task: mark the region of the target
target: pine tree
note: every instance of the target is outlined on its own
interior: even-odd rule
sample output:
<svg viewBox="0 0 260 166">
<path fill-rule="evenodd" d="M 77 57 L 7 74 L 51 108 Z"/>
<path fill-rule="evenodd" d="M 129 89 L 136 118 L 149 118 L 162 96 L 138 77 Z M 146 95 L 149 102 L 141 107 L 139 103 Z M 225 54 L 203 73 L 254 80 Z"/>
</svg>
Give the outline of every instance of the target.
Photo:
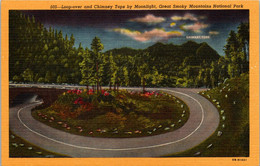
<svg viewBox="0 0 260 166">
<path fill-rule="evenodd" d="M 161 73 L 160 75 L 158 71 L 155 67 L 154 65 L 153 69 L 153 73 L 151 74 L 152 80 L 152 84 L 155 86 L 159 86 L 161 82 L 164 78 L 164 77 Z"/>
<path fill-rule="evenodd" d="M 239 47 L 239 44 L 236 33 L 234 32 L 236 31 L 231 30 L 229 34 L 229 37 L 227 39 L 227 43 L 224 47 L 225 56 L 229 61 L 231 58 L 231 53 L 233 52 L 237 52 Z"/>
<path fill-rule="evenodd" d="M 48 70 L 45 76 L 45 82 L 47 83 L 51 83 L 52 78 L 51 77 L 51 72 L 49 71 Z"/>
<path fill-rule="evenodd" d="M 211 65 L 210 71 L 211 79 L 211 87 L 213 87 L 217 86 L 217 85 L 219 81 L 218 78 L 219 80 L 219 67 L 217 63 L 216 62 L 212 62 Z"/>
<path fill-rule="evenodd" d="M 119 69 L 115 62 L 114 61 L 112 54 L 113 53 L 110 53 L 109 60 L 109 65 L 110 63 L 109 68 L 110 81 L 109 85 L 111 90 L 111 86 L 114 85 L 114 90 L 116 90 L 116 85 L 118 78 L 118 69 Z"/>
<path fill-rule="evenodd" d="M 70 37 L 70 43 L 69 41 L 70 47 L 71 49 L 73 47 L 75 42 L 75 39 L 72 33 Z"/>
<path fill-rule="evenodd" d="M 95 67 L 93 60 L 91 58 L 90 53 L 87 48 L 85 52 L 82 56 L 83 58 L 82 62 L 79 63 L 81 73 L 82 77 L 82 79 L 80 83 L 81 85 L 85 85 L 87 86 L 87 90 L 88 90 L 90 85 L 93 85 L 94 79 L 94 65 Z"/>
<path fill-rule="evenodd" d="M 211 81 L 210 68 L 206 68 L 205 71 L 205 75 L 204 80 L 203 78 L 204 84 L 205 86 L 211 88 L 209 87 L 213 87 L 211 85 Z"/>
<path fill-rule="evenodd" d="M 146 80 L 150 77 L 149 73 L 150 73 L 149 67 L 147 63 L 146 62 L 149 56 L 149 53 L 145 52 L 140 55 L 137 55 L 137 62 L 139 65 L 137 67 L 137 73 L 138 75 L 141 79 L 141 84 L 143 88 L 143 93 L 145 93 Z"/>
<path fill-rule="evenodd" d="M 129 85 L 129 74 L 128 69 L 125 65 L 123 68 L 124 85 L 127 86 Z"/>
<path fill-rule="evenodd" d="M 100 39 L 97 37 L 95 37 L 92 41 L 91 45 L 92 55 L 93 60 L 95 64 L 95 71 L 96 69 L 95 75 L 97 91 L 99 91 L 101 79 L 102 79 L 103 65 L 103 54 L 101 52 L 104 48 L 103 44 L 102 44 Z"/>
<path fill-rule="evenodd" d="M 62 83 L 62 79 L 60 75 L 57 77 L 57 81 L 55 82 L 59 83 Z"/>
<path fill-rule="evenodd" d="M 227 77 L 228 79 L 228 65 L 226 59 L 223 57 L 221 57 L 218 62 L 219 72 L 219 78 L 218 78 L 220 82 L 223 82 Z"/>
<path fill-rule="evenodd" d="M 238 28 L 237 36 L 240 46 L 241 51 L 243 52 L 243 56 L 241 58 L 242 62 L 241 69 L 242 67 L 241 72 L 243 73 L 248 71 L 249 69 L 249 24 L 247 23 L 241 23 Z"/>
<path fill-rule="evenodd" d="M 23 80 L 26 82 L 32 82 L 34 77 L 33 76 L 33 71 L 31 69 L 27 68 L 22 74 Z"/>
<path fill-rule="evenodd" d="M 231 78 L 237 76 L 238 76 L 242 73 L 243 63 L 242 57 L 243 57 L 240 47 L 239 41 L 237 35 L 234 31 L 231 31 L 228 38 L 227 39 L 227 44 L 226 44 L 224 49 L 225 53 L 225 58 L 227 59 L 228 63 L 228 73 Z"/>
<path fill-rule="evenodd" d="M 244 55 L 243 60 L 244 58 L 247 62 L 249 59 L 249 24 L 247 23 L 241 23 L 238 28 L 237 37 L 241 48 L 242 48 Z"/>
</svg>

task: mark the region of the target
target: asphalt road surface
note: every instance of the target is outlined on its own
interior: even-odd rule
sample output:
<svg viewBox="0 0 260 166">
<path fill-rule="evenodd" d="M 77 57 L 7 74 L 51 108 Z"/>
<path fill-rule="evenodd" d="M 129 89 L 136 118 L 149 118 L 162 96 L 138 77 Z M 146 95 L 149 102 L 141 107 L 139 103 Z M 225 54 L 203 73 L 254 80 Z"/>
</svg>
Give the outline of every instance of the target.
<svg viewBox="0 0 260 166">
<path fill-rule="evenodd" d="M 202 89 L 190 89 L 166 88 L 168 89 L 160 88 L 148 88 L 148 90 L 162 90 L 179 98 L 185 102 L 190 109 L 190 116 L 187 122 L 180 128 L 174 131 L 158 135 L 146 137 L 132 138 L 101 138 L 87 137 L 70 134 L 50 127 L 34 119 L 31 115 L 31 109 L 40 104 L 39 102 L 29 103 L 25 103 L 21 105 L 10 108 L 9 118 L 10 122 L 10 129 L 16 134 L 28 141 L 44 149 L 73 157 L 155 157 L 185 151 L 201 143 L 214 133 L 219 124 L 219 115 L 217 109 L 206 99 L 198 94 L 196 93 Z"/>
</svg>

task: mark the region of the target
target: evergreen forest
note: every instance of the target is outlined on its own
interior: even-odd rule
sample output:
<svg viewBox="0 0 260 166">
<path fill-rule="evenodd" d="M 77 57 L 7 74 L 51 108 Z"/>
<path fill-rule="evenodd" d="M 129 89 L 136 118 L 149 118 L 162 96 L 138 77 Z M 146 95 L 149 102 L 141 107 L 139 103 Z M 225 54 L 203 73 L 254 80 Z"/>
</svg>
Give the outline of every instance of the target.
<svg viewBox="0 0 260 166">
<path fill-rule="evenodd" d="M 236 29 L 231 31 L 227 37 L 224 49 L 225 55 L 221 56 L 209 45 L 205 42 L 201 43 L 197 43 L 193 41 L 188 41 L 182 44 L 167 44 L 159 42 L 145 49 L 120 48 L 104 51 L 105 45 L 102 44 L 102 36 L 95 37 L 89 47 L 83 48 L 81 43 L 75 47 L 75 39 L 73 35 L 63 34 L 61 30 L 58 30 L 51 27 L 47 28 L 33 17 L 30 17 L 18 11 L 9 11 L 9 80 L 16 83 L 55 83 L 60 84 L 64 83 L 71 84 L 79 84 L 89 86 L 121 86 L 166 87 L 207 87 L 211 88 L 216 86 L 227 78 L 232 78 L 249 72 L 249 23 L 241 23 Z"/>
</svg>

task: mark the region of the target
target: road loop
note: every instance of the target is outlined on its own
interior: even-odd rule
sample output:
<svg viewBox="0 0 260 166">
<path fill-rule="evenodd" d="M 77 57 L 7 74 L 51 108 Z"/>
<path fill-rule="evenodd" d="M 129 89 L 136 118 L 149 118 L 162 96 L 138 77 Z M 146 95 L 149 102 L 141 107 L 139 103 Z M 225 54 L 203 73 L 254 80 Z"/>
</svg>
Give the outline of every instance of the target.
<svg viewBox="0 0 260 166">
<path fill-rule="evenodd" d="M 211 103 L 201 96 L 189 90 L 175 89 L 150 89 L 152 90 L 161 90 L 170 93 L 184 101 L 190 109 L 190 116 L 187 122 L 180 128 L 174 131 L 163 134 L 148 137 L 130 138 L 101 138 L 78 136 L 55 129 L 43 124 L 32 117 L 30 112 L 32 108 L 41 103 L 37 102 L 35 105 L 29 104 L 19 109 L 10 108 L 10 128 L 14 133 L 35 144 L 45 149 L 75 157 L 86 157 L 91 156 L 109 157 L 113 156 L 124 157 L 159 156 L 171 153 L 184 151 L 193 147 L 200 143 L 210 136 L 214 132 L 218 125 L 219 121 L 219 116 L 217 110 Z M 74 152 L 78 149 L 81 153 Z M 211 107 L 209 108 L 214 110 L 205 109 Z"/>
</svg>

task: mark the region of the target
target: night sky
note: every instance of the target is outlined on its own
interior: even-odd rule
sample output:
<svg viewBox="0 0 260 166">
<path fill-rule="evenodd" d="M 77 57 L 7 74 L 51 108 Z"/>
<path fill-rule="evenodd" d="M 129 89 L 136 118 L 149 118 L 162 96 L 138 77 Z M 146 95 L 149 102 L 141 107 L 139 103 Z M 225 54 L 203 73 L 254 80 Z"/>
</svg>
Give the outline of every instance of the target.
<svg viewBox="0 0 260 166">
<path fill-rule="evenodd" d="M 95 36 L 99 37 L 104 45 L 105 51 L 111 49 L 125 47 L 140 48 L 142 49 L 152 45 L 157 42 L 172 43 L 179 45 L 187 41 L 186 36 L 210 36 L 210 39 L 191 39 L 197 43 L 206 42 L 217 51 L 220 55 L 224 55 L 223 49 L 230 30 L 237 30 L 237 26 L 242 22 L 249 22 L 249 10 L 147 10 L 139 11 L 131 10 L 127 11 L 119 10 L 105 10 L 65 11 L 41 10 L 43 11 L 23 11 L 25 14 L 34 15 L 37 21 L 43 23 L 46 28 L 52 27 L 59 30 L 62 30 L 64 36 L 73 34 L 75 38 L 75 45 L 76 48 L 81 41 L 82 46 L 90 48 L 91 41 Z"/>
</svg>

